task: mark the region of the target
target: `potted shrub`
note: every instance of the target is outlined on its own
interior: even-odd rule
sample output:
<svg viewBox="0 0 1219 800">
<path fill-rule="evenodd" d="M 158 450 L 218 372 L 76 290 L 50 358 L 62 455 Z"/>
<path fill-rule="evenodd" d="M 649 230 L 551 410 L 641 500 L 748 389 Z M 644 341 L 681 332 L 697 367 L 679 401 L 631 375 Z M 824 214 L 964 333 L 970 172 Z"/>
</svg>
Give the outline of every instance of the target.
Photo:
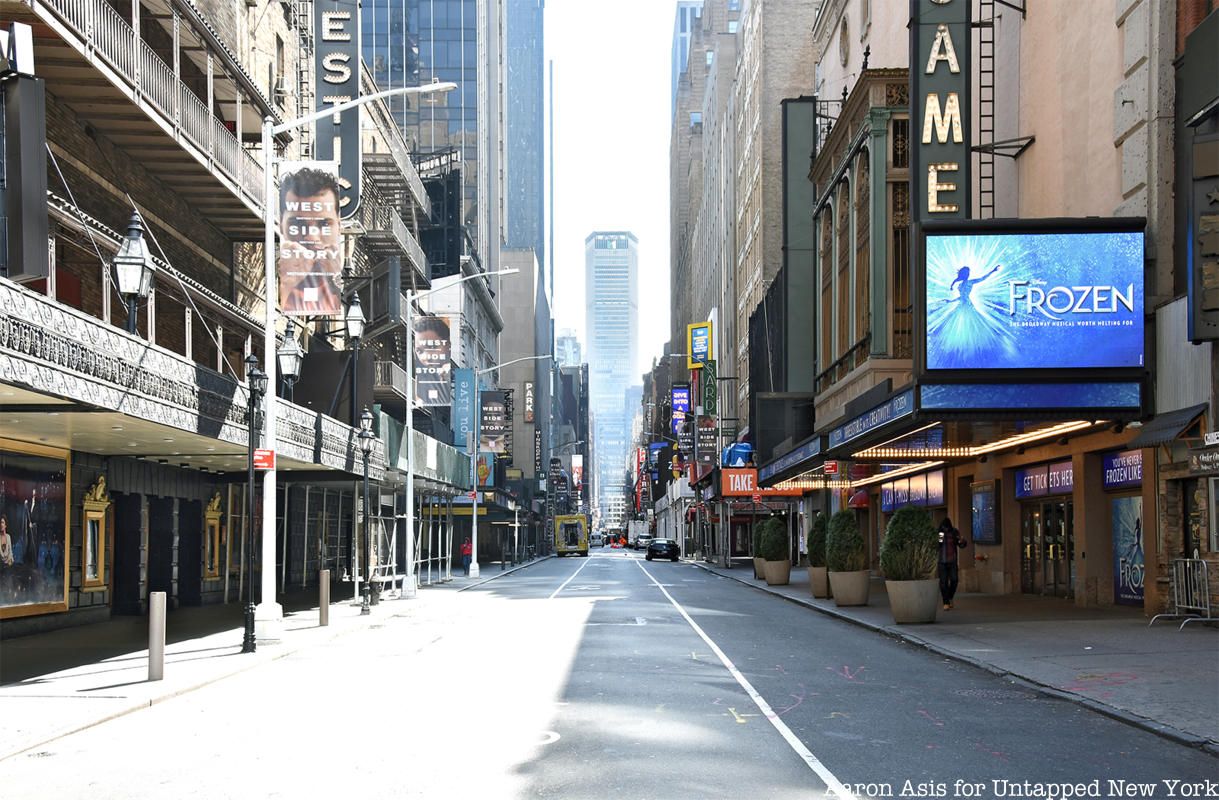
<svg viewBox="0 0 1219 800">
<path fill-rule="evenodd" d="M 829 522 L 826 539 L 826 561 L 830 586 L 836 606 L 855 606 L 867 604 L 870 578 L 870 572 L 867 568 L 866 546 L 858 527 L 854 510 L 844 509 L 834 514 Z"/>
<path fill-rule="evenodd" d="M 762 533 L 769 523 L 770 517 L 759 521 L 754 521 L 751 528 L 751 536 L 754 572 L 755 579 L 764 579 L 764 560 L 761 556 L 760 551 L 760 541 Z"/>
<path fill-rule="evenodd" d="M 896 511 L 890 519 L 879 553 L 881 567 L 885 577 L 890 607 L 897 624 L 935 622 L 938 605 L 938 582 L 935 577 L 938 551 L 938 537 L 930 515 L 924 508 L 905 507 Z"/>
<path fill-rule="evenodd" d="M 790 578 L 791 563 L 790 556 L 790 542 L 786 525 L 783 519 L 778 517 L 771 517 L 765 522 L 760 539 L 760 552 L 764 561 L 764 575 L 767 585 L 788 585 Z"/>
<path fill-rule="evenodd" d="M 831 596 L 829 588 L 828 573 L 826 566 L 826 537 L 828 525 L 828 519 L 824 513 L 818 512 L 813 519 L 808 540 L 808 570 L 811 593 L 814 598 L 827 598 Z"/>
</svg>

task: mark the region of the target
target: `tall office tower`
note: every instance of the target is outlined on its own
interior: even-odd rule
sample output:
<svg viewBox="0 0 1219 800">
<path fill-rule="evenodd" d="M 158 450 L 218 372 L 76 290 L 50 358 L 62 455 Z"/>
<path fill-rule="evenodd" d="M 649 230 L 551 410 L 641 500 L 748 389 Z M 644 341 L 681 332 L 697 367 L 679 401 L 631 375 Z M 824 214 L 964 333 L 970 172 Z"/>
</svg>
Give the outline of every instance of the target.
<svg viewBox="0 0 1219 800">
<path fill-rule="evenodd" d="M 555 357 L 559 364 L 567 366 L 579 365 L 583 360 L 582 349 L 576 331 L 572 329 L 563 329 L 556 338 Z"/>
<path fill-rule="evenodd" d="M 687 68 L 689 55 L 690 34 L 695 20 L 701 13 L 704 0 L 680 0 L 677 4 L 674 29 L 672 52 L 671 84 L 672 96 L 672 113 L 676 112 L 677 89 L 680 76 Z"/>
<path fill-rule="evenodd" d="M 387 101 L 403 132 L 412 156 L 419 162 L 427 156 L 456 151 L 462 165 L 462 223 L 476 247 L 483 266 L 490 270 L 498 264 L 501 193 L 499 164 L 503 143 L 501 96 L 504 0 L 365 0 L 361 14 L 363 60 L 369 65 L 379 89 L 426 84 L 434 80 L 455 82 L 458 88 L 448 94 L 394 97 Z"/>
<path fill-rule="evenodd" d="M 532 249 L 543 272 L 546 262 L 545 242 L 544 151 L 544 70 L 543 66 L 544 0 L 506 0 L 506 81 L 507 151 L 505 187 L 505 245 L 513 249 Z"/>
<path fill-rule="evenodd" d="M 597 495 L 596 503 L 603 521 L 612 528 L 624 522 L 625 470 L 629 431 L 625 395 L 626 388 L 638 380 L 636 369 L 638 313 L 638 240 L 631 232 L 593 232 L 586 239 L 585 299 L 586 303 L 586 342 L 589 367 L 590 412 L 592 417 Z"/>
</svg>

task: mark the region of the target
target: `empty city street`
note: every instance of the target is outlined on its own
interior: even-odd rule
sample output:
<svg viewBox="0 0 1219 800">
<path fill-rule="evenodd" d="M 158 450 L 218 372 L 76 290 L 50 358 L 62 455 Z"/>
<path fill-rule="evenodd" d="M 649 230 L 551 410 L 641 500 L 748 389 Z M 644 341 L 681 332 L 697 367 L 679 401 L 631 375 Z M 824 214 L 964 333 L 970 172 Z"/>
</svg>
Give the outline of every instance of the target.
<svg viewBox="0 0 1219 800">
<path fill-rule="evenodd" d="M 460 591 L 422 590 L 417 601 L 388 600 L 376 607 L 371 625 L 0 762 L 4 798 L 58 797 L 81 792 L 97 798 L 319 797 L 341 793 L 434 797 L 805 797 L 826 795 L 966 797 L 1041 796 L 1058 785 L 1099 783 L 1101 797 L 1117 792 L 1110 781 L 1150 784 L 1158 798 L 1216 776 L 1216 758 L 898 641 L 833 619 L 684 562 L 646 562 L 640 552 L 595 549 L 588 558 L 547 559 Z"/>
</svg>

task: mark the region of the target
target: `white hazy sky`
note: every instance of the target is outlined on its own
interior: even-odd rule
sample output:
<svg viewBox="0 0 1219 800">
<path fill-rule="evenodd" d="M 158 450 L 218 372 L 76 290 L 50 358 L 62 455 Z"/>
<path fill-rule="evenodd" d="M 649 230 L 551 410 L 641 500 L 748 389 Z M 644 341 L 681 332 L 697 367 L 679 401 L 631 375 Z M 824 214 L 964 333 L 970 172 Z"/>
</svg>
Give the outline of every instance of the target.
<svg viewBox="0 0 1219 800">
<path fill-rule="evenodd" d="M 554 225 L 555 320 L 557 329 L 574 328 L 585 345 L 584 240 L 593 230 L 629 230 L 639 239 L 639 310 L 637 375 L 646 371 L 669 337 L 669 148 L 671 124 L 671 49 L 676 0 L 545 0 L 545 46 L 547 63 L 554 61 L 555 210 Z"/>
</svg>

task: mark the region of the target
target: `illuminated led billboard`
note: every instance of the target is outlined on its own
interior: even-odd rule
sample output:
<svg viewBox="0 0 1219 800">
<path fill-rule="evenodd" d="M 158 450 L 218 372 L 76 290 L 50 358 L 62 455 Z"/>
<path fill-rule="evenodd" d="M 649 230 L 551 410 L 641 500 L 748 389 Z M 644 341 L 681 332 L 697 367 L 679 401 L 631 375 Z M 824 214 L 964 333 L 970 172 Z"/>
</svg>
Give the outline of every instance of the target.
<svg viewBox="0 0 1219 800">
<path fill-rule="evenodd" d="M 927 233 L 925 238 L 926 370 L 1003 370 L 1026 369 L 1137 368 L 1144 367 L 1144 239 L 1142 231 Z"/>
</svg>

